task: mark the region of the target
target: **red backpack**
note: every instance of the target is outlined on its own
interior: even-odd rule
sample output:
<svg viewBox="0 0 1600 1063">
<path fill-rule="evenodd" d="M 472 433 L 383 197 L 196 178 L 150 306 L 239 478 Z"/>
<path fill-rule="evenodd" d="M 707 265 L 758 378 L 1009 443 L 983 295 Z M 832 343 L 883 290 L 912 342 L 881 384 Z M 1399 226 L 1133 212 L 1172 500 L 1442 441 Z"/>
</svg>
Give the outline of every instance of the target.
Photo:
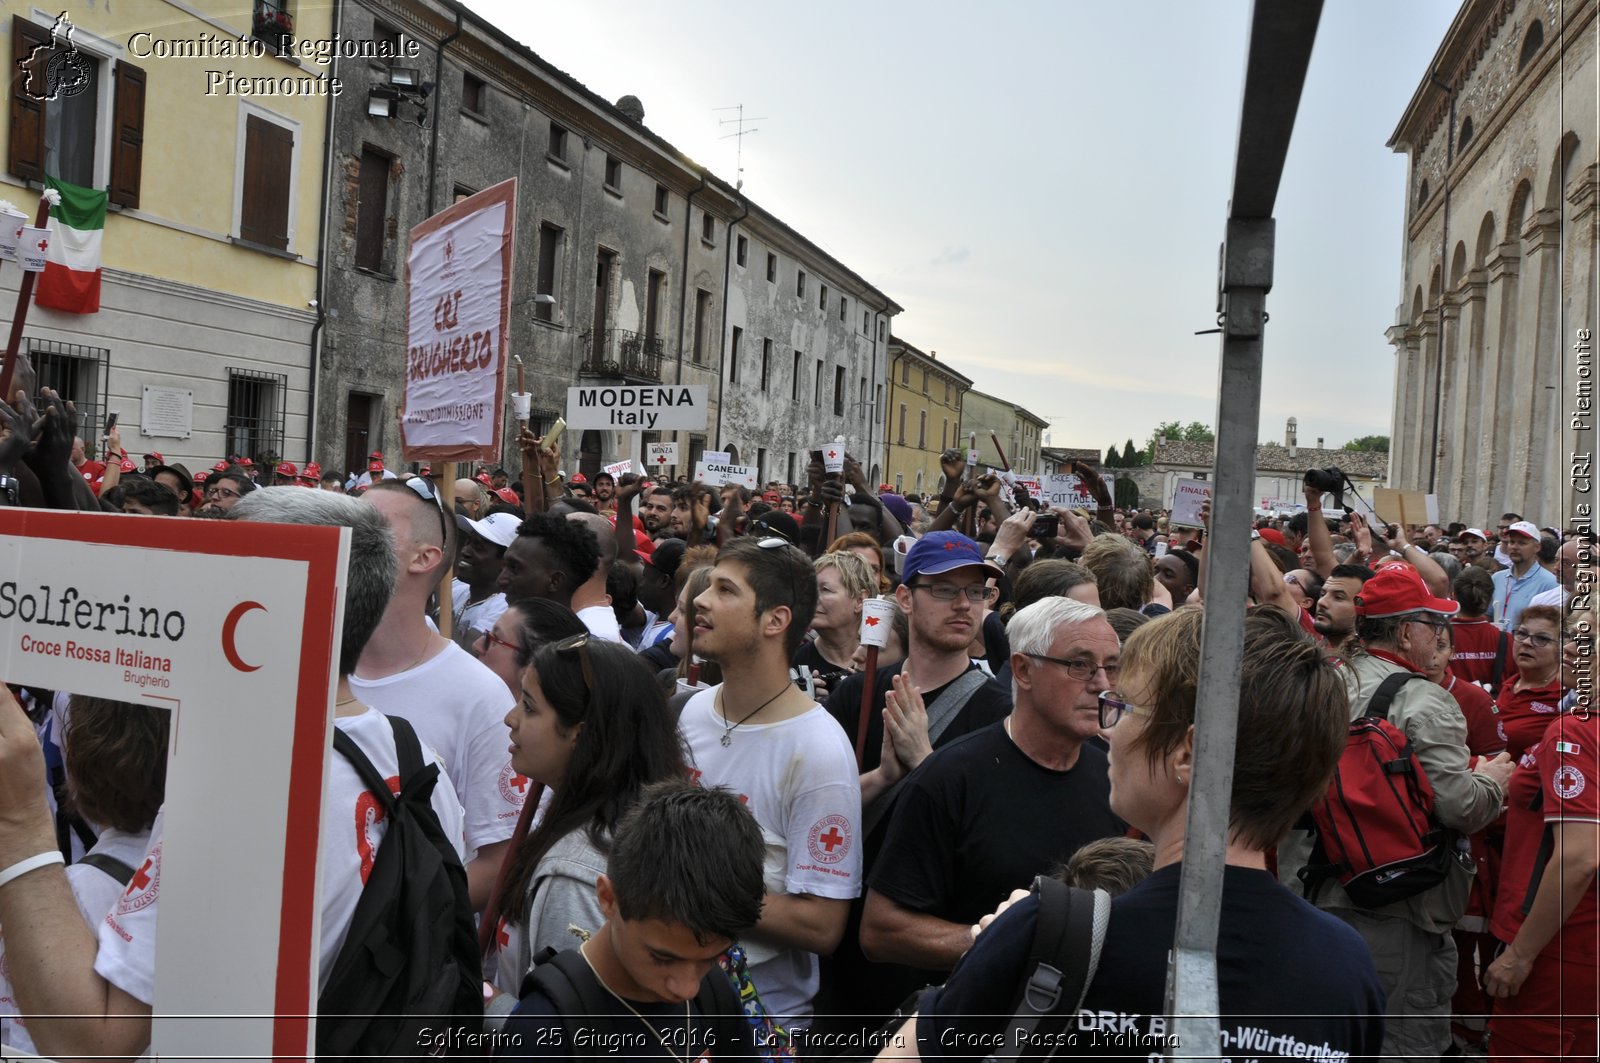
<svg viewBox="0 0 1600 1063">
<path fill-rule="evenodd" d="M 1404 733 L 1389 722 L 1386 715 L 1395 693 L 1409 680 L 1426 678 L 1413 672 L 1401 672 L 1385 677 L 1362 715 L 1350 724 L 1346 745 L 1326 794 L 1309 811 L 1317 838 L 1309 864 L 1299 872 L 1307 899 L 1312 901 L 1323 883 L 1336 878 L 1354 903 L 1366 908 L 1379 908 L 1411 897 L 1445 880 L 1455 841 L 1434 819 L 1434 792 Z"/>
</svg>

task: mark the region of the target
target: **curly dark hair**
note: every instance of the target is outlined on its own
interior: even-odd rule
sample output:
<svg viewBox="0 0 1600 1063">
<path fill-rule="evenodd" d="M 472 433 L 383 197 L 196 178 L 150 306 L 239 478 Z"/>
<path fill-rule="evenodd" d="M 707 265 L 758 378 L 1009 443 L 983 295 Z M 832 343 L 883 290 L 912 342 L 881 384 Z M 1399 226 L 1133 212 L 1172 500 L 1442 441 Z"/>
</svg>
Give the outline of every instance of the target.
<svg viewBox="0 0 1600 1063">
<path fill-rule="evenodd" d="M 601 554 L 599 544 L 593 532 L 582 523 L 546 514 L 535 514 L 524 521 L 518 528 L 518 535 L 540 538 L 571 578 L 570 587 L 580 586 L 592 577 L 599 567 Z"/>
</svg>

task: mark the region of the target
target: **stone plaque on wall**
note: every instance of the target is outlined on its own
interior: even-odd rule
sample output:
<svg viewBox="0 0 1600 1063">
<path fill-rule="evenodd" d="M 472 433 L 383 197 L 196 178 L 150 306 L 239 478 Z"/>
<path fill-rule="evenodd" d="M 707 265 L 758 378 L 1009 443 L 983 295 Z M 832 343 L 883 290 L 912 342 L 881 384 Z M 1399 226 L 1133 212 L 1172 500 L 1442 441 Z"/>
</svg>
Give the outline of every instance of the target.
<svg viewBox="0 0 1600 1063">
<path fill-rule="evenodd" d="M 146 385 L 143 389 L 143 401 L 140 420 L 141 434 L 146 437 L 171 437 L 186 439 L 191 438 L 193 423 L 193 392 L 189 389 Z"/>
</svg>

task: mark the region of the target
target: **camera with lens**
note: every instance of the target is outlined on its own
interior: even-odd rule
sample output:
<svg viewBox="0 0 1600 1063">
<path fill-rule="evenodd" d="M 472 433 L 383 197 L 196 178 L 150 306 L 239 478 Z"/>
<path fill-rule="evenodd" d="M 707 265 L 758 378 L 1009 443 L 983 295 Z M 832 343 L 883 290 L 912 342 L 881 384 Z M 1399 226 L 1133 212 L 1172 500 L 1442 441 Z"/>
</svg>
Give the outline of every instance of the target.
<svg viewBox="0 0 1600 1063">
<path fill-rule="evenodd" d="M 1335 466 L 1307 470 L 1304 475 L 1304 482 L 1306 486 L 1321 492 L 1333 494 L 1335 506 L 1349 511 L 1349 507 L 1345 507 L 1343 501 L 1343 491 L 1349 480 L 1343 470 Z"/>
</svg>

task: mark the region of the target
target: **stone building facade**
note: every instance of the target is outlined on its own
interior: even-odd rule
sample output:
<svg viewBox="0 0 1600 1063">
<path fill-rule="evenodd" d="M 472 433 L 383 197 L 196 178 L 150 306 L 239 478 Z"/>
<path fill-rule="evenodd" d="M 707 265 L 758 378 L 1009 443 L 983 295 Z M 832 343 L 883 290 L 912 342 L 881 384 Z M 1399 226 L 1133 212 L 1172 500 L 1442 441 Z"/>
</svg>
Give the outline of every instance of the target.
<svg viewBox="0 0 1600 1063">
<path fill-rule="evenodd" d="M 1466 0 L 1388 142 L 1409 157 L 1400 305 L 1388 337 L 1396 352 L 1391 481 L 1398 488 L 1438 491 L 1441 517 L 1484 527 L 1508 510 L 1545 524 L 1563 523 L 1574 503 L 1566 456 L 1574 449 L 1569 424 L 1576 380 L 1578 330 L 1595 328 L 1597 147 L 1596 3 L 1592 0 Z"/>
<path fill-rule="evenodd" d="M 803 475 L 805 450 L 841 435 L 858 455 L 878 446 L 876 418 L 894 302 L 825 251 L 649 130 L 638 98 L 608 102 L 452 0 L 353 0 L 340 6 L 343 36 L 414 39 L 421 50 L 410 77 L 432 83 L 425 100 L 401 99 L 389 118 L 368 114 L 368 97 L 397 83 L 390 63 L 344 62 L 344 92 L 335 107 L 325 308 L 328 323 L 319 372 L 318 449 L 326 464 L 353 469 L 370 449 L 385 449 L 399 463 L 395 411 L 403 395 L 406 236 L 413 226 L 457 199 L 516 175 L 518 192 L 510 352 L 521 359 L 533 407 L 532 429 L 541 433 L 563 414 L 568 386 L 617 382 L 706 385 L 711 399 L 706 430 L 642 436 L 641 443 L 678 441 L 683 473 L 704 449 L 727 450 L 771 479 Z M 563 441 L 564 468 L 593 475 L 603 464 L 624 458 L 635 440 L 624 432 L 571 432 Z M 514 463 L 514 421 L 508 416 L 504 456 Z"/>
</svg>

